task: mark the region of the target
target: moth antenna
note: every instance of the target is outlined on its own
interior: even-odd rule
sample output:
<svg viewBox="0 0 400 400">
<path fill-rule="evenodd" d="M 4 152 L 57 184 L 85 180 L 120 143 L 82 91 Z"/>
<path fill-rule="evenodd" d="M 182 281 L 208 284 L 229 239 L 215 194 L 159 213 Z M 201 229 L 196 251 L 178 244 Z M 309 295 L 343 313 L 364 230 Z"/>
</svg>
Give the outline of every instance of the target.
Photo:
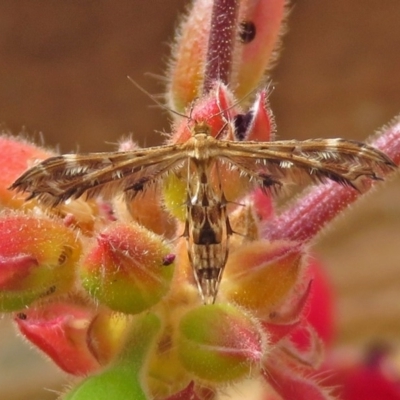
<svg viewBox="0 0 400 400">
<path fill-rule="evenodd" d="M 269 81 L 266 86 L 266 90 L 268 94 L 272 93 L 274 91 L 275 87 L 275 85 L 274 87 L 272 81 Z"/>
<path fill-rule="evenodd" d="M 149 72 L 145 72 L 144 75 L 154 79 L 160 81 L 164 83 L 168 83 L 169 81 L 169 80 L 166 76 L 159 74 Z"/>
<path fill-rule="evenodd" d="M 227 120 L 226 122 L 225 120 L 224 124 L 218 132 L 215 137 L 217 139 L 219 139 L 221 135 L 224 131 L 228 124 Z"/>
<path fill-rule="evenodd" d="M 170 108 L 159 101 L 155 98 L 155 96 L 150 93 L 132 78 L 128 75 L 127 77 L 134 86 L 147 96 L 158 106 L 174 114 L 189 120 L 189 117 L 186 115 Z"/>
<path fill-rule="evenodd" d="M 195 101 L 194 103 L 193 101 L 190 105 L 189 117 L 188 115 L 187 117 L 188 121 L 193 121 L 192 115 L 193 113 Z"/>
<path fill-rule="evenodd" d="M 240 99 L 239 99 L 236 101 L 229 107 L 225 109 L 224 109 L 217 113 L 209 117 L 209 119 L 216 117 L 232 109 L 249 97 L 261 89 L 261 85 L 257 85 L 255 88 L 250 91 Z M 267 84 L 266 88 L 268 92 L 272 84 L 272 81 L 271 81 Z"/>
</svg>

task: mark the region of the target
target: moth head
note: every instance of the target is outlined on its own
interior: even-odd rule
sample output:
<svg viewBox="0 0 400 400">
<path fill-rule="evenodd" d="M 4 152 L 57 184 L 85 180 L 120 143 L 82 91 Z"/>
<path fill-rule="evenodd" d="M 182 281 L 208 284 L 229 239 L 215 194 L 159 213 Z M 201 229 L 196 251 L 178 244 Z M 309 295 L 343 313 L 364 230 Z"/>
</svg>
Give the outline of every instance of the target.
<svg viewBox="0 0 400 400">
<path fill-rule="evenodd" d="M 204 121 L 196 122 L 196 120 L 192 129 L 193 136 L 200 135 L 205 135 L 210 136 L 212 132 L 211 131 L 211 126 L 206 122 L 208 121 Z"/>
</svg>

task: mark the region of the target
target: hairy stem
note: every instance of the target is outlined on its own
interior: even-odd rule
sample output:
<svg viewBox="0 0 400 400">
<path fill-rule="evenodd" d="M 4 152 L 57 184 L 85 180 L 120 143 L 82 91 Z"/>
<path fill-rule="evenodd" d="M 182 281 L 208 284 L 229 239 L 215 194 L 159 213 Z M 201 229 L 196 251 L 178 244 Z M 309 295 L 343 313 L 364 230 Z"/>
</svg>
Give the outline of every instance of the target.
<svg viewBox="0 0 400 400">
<path fill-rule="evenodd" d="M 208 92 L 216 80 L 222 81 L 223 83 L 228 84 L 230 78 L 232 66 L 232 56 L 236 31 L 236 27 L 238 15 L 239 0 L 215 0 L 213 6 L 211 21 L 211 26 L 206 60 L 205 75 L 203 89 L 204 94 Z"/>
<path fill-rule="evenodd" d="M 281 214 L 276 216 L 269 220 L 263 231 L 263 236 L 269 240 L 285 239 L 297 241 L 308 242 L 314 238 L 328 223 L 362 195 L 362 194 L 349 187 L 341 186 L 333 181 L 326 184 L 314 186 L 304 195 L 298 198 L 285 209 Z M 398 166 L 400 163 L 400 116 L 391 121 L 393 122 L 382 129 L 380 134 L 369 143 L 376 147 L 387 154 Z"/>
</svg>

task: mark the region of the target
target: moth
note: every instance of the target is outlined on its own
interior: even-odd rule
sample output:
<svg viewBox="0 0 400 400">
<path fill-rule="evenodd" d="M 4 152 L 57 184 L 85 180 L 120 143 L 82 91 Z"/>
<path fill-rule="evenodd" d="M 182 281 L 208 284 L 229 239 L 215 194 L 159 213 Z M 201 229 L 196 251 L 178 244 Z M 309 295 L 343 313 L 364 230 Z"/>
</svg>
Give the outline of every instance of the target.
<svg viewBox="0 0 400 400">
<path fill-rule="evenodd" d="M 123 192 L 128 200 L 157 182 L 161 182 L 170 174 L 177 174 L 186 179 L 185 224 L 183 235 L 186 239 L 188 256 L 204 304 L 210 304 L 215 302 L 229 251 L 229 237 L 233 234 L 227 210 L 228 200 L 224 193 L 224 182 L 218 171 L 222 170 L 235 172 L 232 176 L 248 183 L 249 189 L 259 187 L 266 191 L 274 190 L 287 182 L 298 183 L 304 181 L 318 182 L 330 180 L 362 190 L 365 182 L 379 179 L 395 167 L 390 158 L 380 151 L 364 143 L 341 139 L 285 140 L 266 142 L 228 140 L 213 136 L 207 120 L 192 121 L 190 137 L 186 142 L 121 152 L 78 154 L 68 154 L 49 158 L 26 171 L 11 185 L 10 189 L 30 193 L 28 199 L 36 198 L 47 206 L 53 207 L 69 199 L 76 199 L 83 195 L 89 198 L 100 195 L 107 198 Z"/>
</svg>

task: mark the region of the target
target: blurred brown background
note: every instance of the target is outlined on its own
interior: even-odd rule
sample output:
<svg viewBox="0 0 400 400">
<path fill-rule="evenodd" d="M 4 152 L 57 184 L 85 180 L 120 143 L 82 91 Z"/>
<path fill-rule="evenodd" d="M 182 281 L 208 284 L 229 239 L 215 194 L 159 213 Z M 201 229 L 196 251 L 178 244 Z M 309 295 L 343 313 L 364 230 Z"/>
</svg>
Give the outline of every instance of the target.
<svg viewBox="0 0 400 400">
<path fill-rule="evenodd" d="M 168 131 L 168 120 L 162 111 L 150 107 L 152 102 L 128 82 L 126 76 L 130 75 L 151 93 L 161 93 L 163 89 L 161 82 L 143 75 L 147 72 L 163 75 L 178 14 L 184 9 L 185 1 L 95 0 L 52 1 L 48 0 L 0 0 L 0 124 L 16 133 L 23 129 L 38 140 L 42 131 L 46 145 L 60 145 L 61 152 L 110 150 L 121 136 L 130 134 L 143 145 L 160 143 L 162 139 L 155 131 Z M 271 98 L 280 138 L 305 138 L 335 136 L 362 139 L 387 122 L 400 111 L 400 0 L 301 0 L 292 2 L 292 11 L 280 61 L 271 74 L 276 86 Z M 324 235 L 316 248 L 326 265 L 338 296 L 338 342 L 360 344 L 373 339 L 384 338 L 400 341 L 400 207 L 400 184 L 398 178 L 376 191 L 339 220 L 335 227 Z M 0 398 L 4 400 L 42 400 L 54 398 L 64 377 L 16 336 L 5 317 L 0 323 Z"/>
</svg>

